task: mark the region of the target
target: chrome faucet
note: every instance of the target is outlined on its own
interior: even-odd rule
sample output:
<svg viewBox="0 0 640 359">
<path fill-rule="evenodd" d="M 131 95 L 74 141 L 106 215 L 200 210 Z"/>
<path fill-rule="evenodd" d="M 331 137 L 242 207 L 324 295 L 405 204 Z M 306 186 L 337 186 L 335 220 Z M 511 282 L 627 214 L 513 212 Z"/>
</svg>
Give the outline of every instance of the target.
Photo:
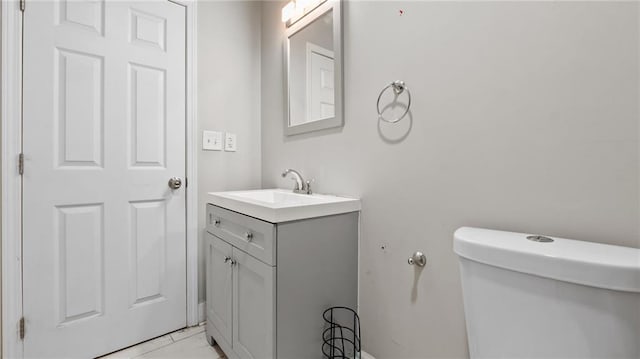
<svg viewBox="0 0 640 359">
<path fill-rule="evenodd" d="M 284 179 L 288 174 L 292 174 L 296 183 L 293 192 L 295 193 L 312 194 L 311 186 L 309 181 L 305 181 L 299 172 L 293 169 L 287 169 L 281 174 Z"/>
</svg>

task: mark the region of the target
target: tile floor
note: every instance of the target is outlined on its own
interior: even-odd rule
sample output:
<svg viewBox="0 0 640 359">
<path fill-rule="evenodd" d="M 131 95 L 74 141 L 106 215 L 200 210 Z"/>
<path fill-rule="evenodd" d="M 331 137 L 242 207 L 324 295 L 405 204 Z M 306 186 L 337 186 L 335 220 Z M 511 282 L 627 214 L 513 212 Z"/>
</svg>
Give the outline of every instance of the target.
<svg viewBox="0 0 640 359">
<path fill-rule="evenodd" d="M 224 353 L 217 346 L 211 347 L 206 340 L 204 331 L 205 329 L 204 324 L 199 326 L 183 329 L 148 341 L 112 354 L 99 358 L 102 359 L 157 359 L 161 358 L 166 359 L 176 359 L 180 358 L 199 359 L 221 359 L 225 358 Z"/>
</svg>

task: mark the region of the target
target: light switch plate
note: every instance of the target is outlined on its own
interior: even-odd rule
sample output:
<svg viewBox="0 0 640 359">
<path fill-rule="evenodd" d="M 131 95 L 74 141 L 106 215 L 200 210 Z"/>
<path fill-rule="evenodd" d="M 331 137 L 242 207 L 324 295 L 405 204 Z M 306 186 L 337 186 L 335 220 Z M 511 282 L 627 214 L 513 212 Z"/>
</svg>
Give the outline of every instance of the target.
<svg viewBox="0 0 640 359">
<path fill-rule="evenodd" d="M 202 148 L 203 150 L 207 150 L 220 151 L 223 149 L 222 142 L 222 133 L 217 131 L 203 131 Z"/>
<path fill-rule="evenodd" d="M 232 133 L 226 133 L 225 136 L 225 151 L 231 152 L 235 152 L 237 149 L 237 145 L 236 134 Z"/>
</svg>

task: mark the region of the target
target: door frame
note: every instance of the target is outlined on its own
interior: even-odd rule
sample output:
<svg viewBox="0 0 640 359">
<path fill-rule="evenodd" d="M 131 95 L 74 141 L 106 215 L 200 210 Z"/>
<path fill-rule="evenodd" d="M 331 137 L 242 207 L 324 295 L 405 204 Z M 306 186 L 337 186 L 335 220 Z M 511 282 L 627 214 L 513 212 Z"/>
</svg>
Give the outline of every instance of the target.
<svg viewBox="0 0 640 359">
<path fill-rule="evenodd" d="M 22 58 L 23 14 L 20 0 L 0 1 L 1 72 L 0 77 L 0 158 L 1 186 L 0 190 L 1 282 L 1 358 L 23 358 L 23 342 L 19 336 L 19 321 L 23 314 L 22 295 L 22 178 L 18 171 L 19 156 L 22 151 Z M 197 150 L 197 6 L 196 0 L 166 0 L 185 7 L 186 13 L 186 175 L 187 179 L 186 194 L 186 311 L 187 327 L 199 324 L 200 318 L 198 298 L 198 229 Z M 29 11 L 29 0 L 26 0 L 25 13 Z"/>
</svg>

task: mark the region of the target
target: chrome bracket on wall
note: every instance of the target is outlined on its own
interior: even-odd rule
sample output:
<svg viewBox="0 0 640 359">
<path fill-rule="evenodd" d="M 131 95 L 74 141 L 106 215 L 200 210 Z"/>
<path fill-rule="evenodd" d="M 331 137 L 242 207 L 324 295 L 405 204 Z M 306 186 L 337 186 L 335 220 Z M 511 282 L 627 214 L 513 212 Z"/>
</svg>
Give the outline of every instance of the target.
<svg viewBox="0 0 640 359">
<path fill-rule="evenodd" d="M 379 120 L 381 120 L 390 123 L 396 123 L 404 118 L 408 113 L 410 109 L 411 103 L 411 94 L 409 90 L 404 81 L 398 80 L 392 82 L 388 85 L 382 89 L 378 97 L 376 106 Z M 383 115 L 384 110 L 380 110 L 380 101 L 382 96 L 388 88 L 392 88 L 396 98 L 400 95 L 405 91 L 407 92 L 408 100 L 404 113 L 400 116 L 395 119 L 390 120 L 386 119 Z"/>
<path fill-rule="evenodd" d="M 411 265 L 416 265 L 420 267 L 424 267 L 426 264 L 427 260 L 425 254 L 419 251 L 416 251 L 412 256 L 408 258 L 408 264 Z"/>
</svg>

